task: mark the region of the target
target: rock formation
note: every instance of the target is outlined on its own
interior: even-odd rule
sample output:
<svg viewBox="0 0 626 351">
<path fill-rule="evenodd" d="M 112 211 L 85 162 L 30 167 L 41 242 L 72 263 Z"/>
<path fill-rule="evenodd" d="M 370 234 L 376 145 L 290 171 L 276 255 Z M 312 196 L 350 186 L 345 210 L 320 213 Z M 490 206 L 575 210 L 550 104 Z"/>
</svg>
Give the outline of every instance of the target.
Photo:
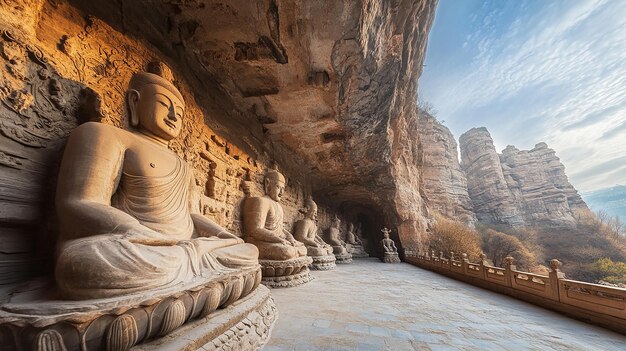
<svg viewBox="0 0 626 351">
<path fill-rule="evenodd" d="M 420 144 L 423 151 L 422 187 L 430 209 L 450 218 L 472 225 L 476 220 L 468 192 L 467 179 L 459 164 L 457 144 L 455 139 L 450 130 L 425 111 L 419 110 L 419 127 Z"/>
<path fill-rule="evenodd" d="M 471 129 L 460 137 L 462 168 L 466 172 L 468 183 L 468 191 L 474 206 L 474 211 L 478 220 L 488 223 L 499 224 L 506 224 L 514 226 L 535 225 L 560 226 L 571 224 L 574 220 L 573 216 L 575 211 L 588 208 L 583 200 L 568 180 L 562 164 L 554 151 L 544 143 L 539 143 L 531 150 L 519 150 L 512 146 L 506 146 L 501 155 L 497 153 L 489 133 L 485 127 Z"/>
</svg>

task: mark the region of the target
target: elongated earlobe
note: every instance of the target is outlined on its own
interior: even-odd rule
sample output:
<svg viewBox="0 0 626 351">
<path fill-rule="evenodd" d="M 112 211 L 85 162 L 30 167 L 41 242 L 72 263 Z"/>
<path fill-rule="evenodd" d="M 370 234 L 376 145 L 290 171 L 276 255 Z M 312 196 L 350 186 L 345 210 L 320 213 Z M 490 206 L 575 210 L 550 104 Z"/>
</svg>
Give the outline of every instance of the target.
<svg viewBox="0 0 626 351">
<path fill-rule="evenodd" d="M 134 89 L 130 89 L 127 93 L 127 102 L 129 110 L 130 124 L 134 127 L 138 126 L 139 122 L 138 110 L 138 106 L 140 95 L 138 91 Z"/>
</svg>

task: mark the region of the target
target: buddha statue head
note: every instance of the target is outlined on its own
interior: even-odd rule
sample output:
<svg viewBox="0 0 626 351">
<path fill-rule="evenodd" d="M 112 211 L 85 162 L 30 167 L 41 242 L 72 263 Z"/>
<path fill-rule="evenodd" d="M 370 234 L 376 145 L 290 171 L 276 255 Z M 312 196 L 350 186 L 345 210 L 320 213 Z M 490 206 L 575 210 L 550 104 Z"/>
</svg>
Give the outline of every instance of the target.
<svg viewBox="0 0 626 351">
<path fill-rule="evenodd" d="M 384 239 L 389 239 L 390 234 L 391 230 L 385 227 L 386 228 L 384 228 L 380 231 L 383 232 Z"/>
<path fill-rule="evenodd" d="M 280 202 L 284 193 L 285 186 L 286 182 L 284 177 L 281 173 L 276 170 L 270 170 L 265 174 L 264 185 L 265 192 L 269 197 L 277 202 Z"/>
<path fill-rule="evenodd" d="M 341 224 L 341 219 L 336 215 L 332 218 L 331 226 L 335 228 L 339 228 Z"/>
<path fill-rule="evenodd" d="M 313 201 L 311 197 L 308 197 L 305 203 L 305 208 L 306 212 L 305 213 L 305 218 L 315 221 L 317 220 L 318 211 L 317 210 L 317 206 L 315 202 Z"/>
<path fill-rule="evenodd" d="M 183 98 L 178 89 L 172 84 L 173 76 L 170 68 L 160 62 L 149 63 L 146 72 L 135 73 L 129 83 L 126 97 L 128 106 L 131 125 L 144 134 L 166 142 L 175 138 L 180 134 L 185 106 Z"/>
</svg>

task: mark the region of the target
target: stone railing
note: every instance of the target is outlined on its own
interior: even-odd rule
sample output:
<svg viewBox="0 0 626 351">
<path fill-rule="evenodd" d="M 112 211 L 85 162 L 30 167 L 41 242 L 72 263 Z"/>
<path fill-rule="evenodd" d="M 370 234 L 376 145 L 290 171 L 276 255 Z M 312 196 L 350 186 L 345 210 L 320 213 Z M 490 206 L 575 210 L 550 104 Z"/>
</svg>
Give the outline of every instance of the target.
<svg viewBox="0 0 626 351">
<path fill-rule="evenodd" d="M 619 288 L 565 279 L 565 275 L 560 271 L 561 263 L 555 259 L 550 262 L 551 270 L 547 276 L 525 272 L 517 270 L 512 257 L 505 258 L 505 267 L 501 268 L 489 265 L 483 254 L 479 263 L 471 263 L 465 253 L 458 257 L 451 251 L 446 258 L 442 251 L 437 256 L 434 251 L 427 255 L 414 254 L 405 251 L 405 261 L 416 266 L 436 272 L 464 282 L 501 293 L 547 308 L 551 309 L 575 318 L 611 329 L 626 335 L 626 289 Z"/>
</svg>

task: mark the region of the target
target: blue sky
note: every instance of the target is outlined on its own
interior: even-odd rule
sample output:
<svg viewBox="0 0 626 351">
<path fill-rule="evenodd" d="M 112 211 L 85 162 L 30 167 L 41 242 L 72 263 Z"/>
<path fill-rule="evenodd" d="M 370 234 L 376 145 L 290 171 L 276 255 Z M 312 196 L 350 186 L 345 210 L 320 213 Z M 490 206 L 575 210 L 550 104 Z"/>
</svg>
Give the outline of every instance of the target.
<svg viewBox="0 0 626 351">
<path fill-rule="evenodd" d="M 490 131 L 498 151 L 510 144 L 522 149 L 531 149 L 537 143 L 543 141 L 556 151 L 564 164 L 571 182 L 580 191 L 590 191 L 618 184 L 626 184 L 626 0 L 440 0 L 434 24 L 430 34 L 424 70 L 420 82 L 420 98 L 433 104 L 439 119 L 458 137 L 470 128 L 484 126 Z"/>
</svg>

